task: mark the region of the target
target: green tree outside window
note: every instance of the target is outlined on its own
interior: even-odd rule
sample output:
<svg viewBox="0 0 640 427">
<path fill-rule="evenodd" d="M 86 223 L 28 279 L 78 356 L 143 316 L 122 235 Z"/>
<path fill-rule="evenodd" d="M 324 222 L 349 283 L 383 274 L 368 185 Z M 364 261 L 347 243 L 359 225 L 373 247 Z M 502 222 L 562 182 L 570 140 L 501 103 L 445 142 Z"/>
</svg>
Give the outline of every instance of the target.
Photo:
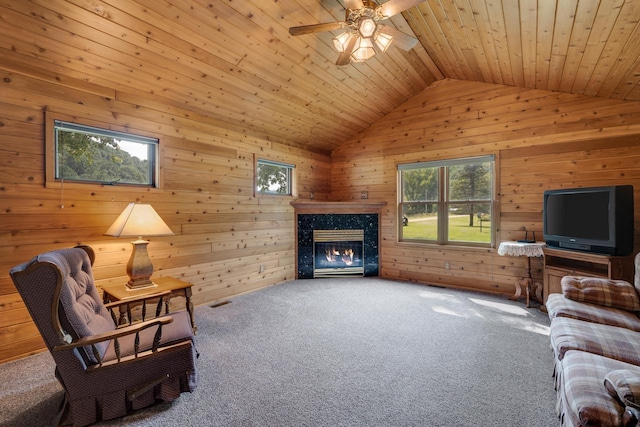
<svg viewBox="0 0 640 427">
<path fill-rule="evenodd" d="M 158 140 L 81 125 L 56 121 L 55 126 L 56 148 L 56 179 L 114 184 L 156 185 L 155 167 L 157 144 Z"/>
<path fill-rule="evenodd" d="M 291 186 L 293 165 L 265 160 L 258 160 L 257 164 L 256 183 L 256 191 L 259 193 L 285 195 L 291 195 L 292 191 Z"/>
</svg>

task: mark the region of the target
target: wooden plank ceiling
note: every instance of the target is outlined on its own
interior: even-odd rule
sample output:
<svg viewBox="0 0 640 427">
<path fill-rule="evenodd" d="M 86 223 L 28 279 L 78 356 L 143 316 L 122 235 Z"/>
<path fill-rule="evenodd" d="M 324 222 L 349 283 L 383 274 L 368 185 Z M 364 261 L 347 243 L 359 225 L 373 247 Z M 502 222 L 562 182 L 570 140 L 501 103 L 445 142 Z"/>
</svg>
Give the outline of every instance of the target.
<svg viewBox="0 0 640 427">
<path fill-rule="evenodd" d="M 288 27 L 344 20 L 344 3 L 335 0 L 0 0 L 0 68 L 10 71 L 100 93 L 107 88 L 119 96 L 135 96 L 136 102 L 151 108 L 160 105 L 229 129 L 326 154 L 437 80 L 450 78 L 640 101 L 640 0 L 428 0 L 384 22 L 418 38 L 420 43 L 408 53 L 394 47 L 364 63 L 338 67 L 331 39 L 337 31 L 291 37 Z"/>
</svg>

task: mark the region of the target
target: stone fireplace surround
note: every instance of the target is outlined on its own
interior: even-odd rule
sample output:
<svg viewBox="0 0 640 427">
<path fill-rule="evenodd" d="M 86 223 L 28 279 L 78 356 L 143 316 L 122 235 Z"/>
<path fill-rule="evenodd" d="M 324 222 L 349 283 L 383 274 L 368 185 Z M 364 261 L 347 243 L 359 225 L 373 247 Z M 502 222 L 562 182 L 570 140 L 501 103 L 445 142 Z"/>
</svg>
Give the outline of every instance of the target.
<svg viewBox="0 0 640 427">
<path fill-rule="evenodd" d="M 297 200 L 290 203 L 295 208 L 296 239 L 297 243 L 296 252 L 296 270 L 298 279 L 310 279 L 314 277 L 313 256 L 313 230 L 338 230 L 343 229 L 364 230 L 363 256 L 364 260 L 364 276 L 378 276 L 379 266 L 380 213 L 386 202 L 349 202 L 303 201 Z"/>
</svg>

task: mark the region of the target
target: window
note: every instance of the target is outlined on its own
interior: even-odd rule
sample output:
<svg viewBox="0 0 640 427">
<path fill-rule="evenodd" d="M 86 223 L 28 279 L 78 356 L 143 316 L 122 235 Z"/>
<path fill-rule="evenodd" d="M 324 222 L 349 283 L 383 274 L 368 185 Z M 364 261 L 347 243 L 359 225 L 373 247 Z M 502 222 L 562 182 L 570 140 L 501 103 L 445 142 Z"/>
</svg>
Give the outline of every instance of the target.
<svg viewBox="0 0 640 427">
<path fill-rule="evenodd" d="M 473 246 L 490 246 L 493 242 L 493 234 L 494 162 L 494 156 L 398 165 L 399 177 L 399 192 L 400 240 L 447 244 L 461 244 Z"/>
<path fill-rule="evenodd" d="M 256 172 L 256 191 L 263 194 L 286 195 L 293 195 L 292 186 L 294 165 L 261 159 L 258 158 Z"/>
<path fill-rule="evenodd" d="M 158 150 L 158 139 L 109 130 L 58 120 L 53 120 L 53 137 L 55 154 L 54 179 L 58 181 L 71 181 L 110 184 L 121 184 L 151 186 L 157 186 L 157 171 L 156 162 Z"/>
</svg>

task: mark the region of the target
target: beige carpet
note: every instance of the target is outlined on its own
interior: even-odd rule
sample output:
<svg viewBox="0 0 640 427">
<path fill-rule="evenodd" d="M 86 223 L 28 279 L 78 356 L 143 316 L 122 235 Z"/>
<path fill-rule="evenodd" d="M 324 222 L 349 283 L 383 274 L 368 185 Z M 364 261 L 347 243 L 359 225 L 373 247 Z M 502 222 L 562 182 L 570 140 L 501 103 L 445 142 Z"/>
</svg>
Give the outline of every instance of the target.
<svg viewBox="0 0 640 427">
<path fill-rule="evenodd" d="M 294 281 L 230 299 L 232 303 L 213 308 L 205 305 L 196 308 L 199 386 L 193 394 L 184 394 L 172 404 L 161 404 L 103 425 L 287 426 L 559 426 L 554 410 L 555 400 L 552 376 L 553 363 L 547 335 L 549 322 L 546 314 L 502 297 L 371 278 L 336 278 Z M 0 366 L 0 424 L 16 426 L 49 425 L 62 391 L 54 378 L 52 358 L 43 354 Z"/>
</svg>

